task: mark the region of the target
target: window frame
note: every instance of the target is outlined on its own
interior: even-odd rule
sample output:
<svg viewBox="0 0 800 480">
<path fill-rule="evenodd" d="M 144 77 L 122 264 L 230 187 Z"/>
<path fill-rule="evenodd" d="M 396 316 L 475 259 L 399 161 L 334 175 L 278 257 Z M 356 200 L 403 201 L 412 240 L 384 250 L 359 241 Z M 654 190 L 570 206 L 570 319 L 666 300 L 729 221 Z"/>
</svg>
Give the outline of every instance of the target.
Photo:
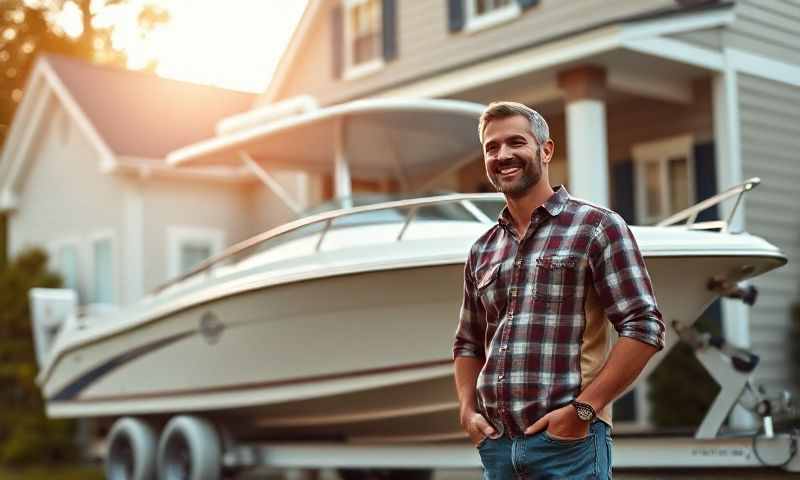
<svg viewBox="0 0 800 480">
<path fill-rule="evenodd" d="M 632 155 L 634 163 L 635 187 L 635 199 L 637 223 L 645 225 L 656 223 L 672 214 L 672 200 L 670 196 L 669 162 L 674 158 L 679 157 L 686 158 L 688 189 L 689 198 L 687 200 L 688 206 L 695 205 L 697 197 L 695 171 L 695 161 L 693 153 L 694 139 L 691 133 L 667 138 L 656 141 L 636 144 L 632 148 Z M 654 215 L 648 215 L 646 180 L 646 168 L 648 163 L 657 163 L 658 169 L 661 207 L 661 211 Z"/>
<path fill-rule="evenodd" d="M 350 80 L 363 77 L 375 73 L 383 68 L 386 63 L 383 54 L 383 2 L 380 0 L 344 0 L 343 5 L 343 36 L 344 60 L 343 79 Z M 353 46 L 354 36 L 353 27 L 350 14 L 352 9 L 370 2 L 371 1 L 377 1 L 380 12 L 380 22 L 379 37 L 380 41 L 379 54 L 376 58 L 357 65 L 353 63 Z"/>
<path fill-rule="evenodd" d="M 118 258 L 116 254 L 116 235 L 114 231 L 110 229 L 105 229 L 94 232 L 88 236 L 88 246 L 89 272 L 87 275 L 87 305 L 117 305 L 119 301 L 117 272 L 119 271 Z M 96 243 L 105 240 L 109 240 L 111 247 L 111 276 L 112 282 L 110 302 L 97 302 L 96 273 L 97 261 L 94 248 Z"/>
<path fill-rule="evenodd" d="M 64 273 L 61 269 L 60 258 L 59 258 L 61 249 L 68 247 L 74 247 L 76 255 L 76 285 L 71 287 L 64 284 L 63 287 L 75 291 L 80 305 L 81 298 L 85 296 L 84 281 L 85 281 L 82 263 L 85 252 L 82 252 L 82 245 L 79 237 L 75 236 L 67 236 L 48 243 L 47 249 L 49 257 L 48 261 L 51 269 L 58 273 L 62 278 L 62 280 L 66 280 Z"/>
<path fill-rule="evenodd" d="M 475 0 L 464 0 L 464 10 L 465 14 L 464 29 L 465 32 L 476 32 L 509 22 L 519 17 L 522 13 L 522 9 L 517 0 L 511 0 L 509 5 L 495 9 L 488 13 L 480 14 L 476 14 L 476 9 Z"/>
<path fill-rule="evenodd" d="M 225 243 L 225 232 L 221 229 L 206 227 L 178 225 L 172 225 L 167 227 L 167 280 L 175 278 L 182 274 L 181 269 L 181 248 L 183 244 L 193 242 L 208 243 L 210 247 L 211 257 L 221 252 Z"/>
</svg>

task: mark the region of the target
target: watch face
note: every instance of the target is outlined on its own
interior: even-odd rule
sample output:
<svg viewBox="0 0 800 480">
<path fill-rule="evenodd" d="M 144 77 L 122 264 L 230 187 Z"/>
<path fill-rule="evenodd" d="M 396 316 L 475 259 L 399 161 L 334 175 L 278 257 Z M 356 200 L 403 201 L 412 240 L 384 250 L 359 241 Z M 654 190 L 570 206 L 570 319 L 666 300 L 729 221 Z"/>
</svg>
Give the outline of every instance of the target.
<svg viewBox="0 0 800 480">
<path fill-rule="evenodd" d="M 583 409 L 578 409 L 577 412 L 579 418 L 584 421 L 590 421 L 592 418 L 592 414 L 589 412 Z"/>
</svg>

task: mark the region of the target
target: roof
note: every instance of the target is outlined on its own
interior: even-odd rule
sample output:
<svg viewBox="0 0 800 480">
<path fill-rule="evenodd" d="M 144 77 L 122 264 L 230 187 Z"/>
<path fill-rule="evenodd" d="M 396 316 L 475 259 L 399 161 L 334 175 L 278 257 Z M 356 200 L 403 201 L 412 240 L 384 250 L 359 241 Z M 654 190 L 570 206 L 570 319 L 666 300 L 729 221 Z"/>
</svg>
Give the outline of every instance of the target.
<svg viewBox="0 0 800 480">
<path fill-rule="evenodd" d="M 214 135 L 216 124 L 221 118 L 248 110 L 256 99 L 254 94 L 162 78 L 151 73 L 127 70 L 115 67 L 95 65 L 58 55 L 45 55 L 44 60 L 49 64 L 103 140 L 116 155 L 157 159 L 164 158 L 169 151 Z"/>
</svg>

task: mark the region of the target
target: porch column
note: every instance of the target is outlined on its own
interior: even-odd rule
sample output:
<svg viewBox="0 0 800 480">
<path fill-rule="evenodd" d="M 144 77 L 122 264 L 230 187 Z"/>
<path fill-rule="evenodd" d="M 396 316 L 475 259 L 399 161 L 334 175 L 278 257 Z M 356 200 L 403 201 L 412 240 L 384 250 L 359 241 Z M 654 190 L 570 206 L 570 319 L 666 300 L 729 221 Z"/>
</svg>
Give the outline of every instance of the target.
<svg viewBox="0 0 800 480">
<path fill-rule="evenodd" d="M 723 191 L 743 181 L 737 75 L 726 56 L 725 66 L 722 72 L 716 73 L 712 78 L 712 110 L 717 177 L 717 191 Z M 738 299 L 721 299 L 723 337 L 730 343 L 741 348 L 751 348 L 750 328 L 750 308 Z M 742 406 L 736 404 L 731 413 L 729 419 L 732 428 L 750 429 L 758 426 L 757 418 Z M 740 231 L 745 228 L 744 215 L 746 197 L 739 206 L 729 225 L 729 231 Z M 719 212 L 722 219 L 727 218 L 734 204 L 729 201 L 719 206 Z"/>
<path fill-rule="evenodd" d="M 576 196 L 604 206 L 610 205 L 609 191 L 608 156 L 605 97 L 606 74 L 603 68 L 592 66 L 582 66 L 559 72 L 558 83 L 564 94 L 566 102 L 566 124 L 568 172 L 570 193 Z"/>
</svg>

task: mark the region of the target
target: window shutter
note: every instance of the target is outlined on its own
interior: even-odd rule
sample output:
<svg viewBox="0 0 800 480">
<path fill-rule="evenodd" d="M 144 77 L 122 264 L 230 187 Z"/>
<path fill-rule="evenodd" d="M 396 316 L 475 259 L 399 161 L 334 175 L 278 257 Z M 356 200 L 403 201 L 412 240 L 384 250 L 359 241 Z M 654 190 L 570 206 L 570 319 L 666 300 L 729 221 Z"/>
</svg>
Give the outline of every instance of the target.
<svg viewBox="0 0 800 480">
<path fill-rule="evenodd" d="M 450 32 L 457 32 L 463 30 L 465 18 L 464 5 L 464 0 L 448 0 L 448 24 Z"/>
<path fill-rule="evenodd" d="M 611 181 L 613 188 L 611 197 L 612 209 L 621 215 L 626 222 L 630 224 L 636 224 L 637 221 L 636 217 L 634 183 L 634 166 L 632 158 L 612 164 L 612 176 Z"/>
<path fill-rule="evenodd" d="M 397 37 L 396 4 L 395 0 L 383 0 L 382 9 L 382 23 L 383 57 L 385 61 L 390 61 L 397 57 Z"/>
<path fill-rule="evenodd" d="M 517 2 L 523 10 L 534 6 L 538 4 L 540 0 L 517 0 Z"/>
<path fill-rule="evenodd" d="M 344 35 L 343 14 L 341 6 L 336 6 L 331 12 L 331 33 L 332 31 L 331 43 L 332 53 L 331 57 L 332 61 L 332 74 L 334 79 L 338 79 L 342 77 L 344 62 Z"/>
<path fill-rule="evenodd" d="M 695 170 L 695 198 L 696 202 L 700 202 L 717 194 L 716 179 L 715 152 L 714 142 L 694 145 L 693 151 Z M 697 221 L 707 221 L 719 219 L 718 205 L 705 210 L 698 215 Z"/>
</svg>

